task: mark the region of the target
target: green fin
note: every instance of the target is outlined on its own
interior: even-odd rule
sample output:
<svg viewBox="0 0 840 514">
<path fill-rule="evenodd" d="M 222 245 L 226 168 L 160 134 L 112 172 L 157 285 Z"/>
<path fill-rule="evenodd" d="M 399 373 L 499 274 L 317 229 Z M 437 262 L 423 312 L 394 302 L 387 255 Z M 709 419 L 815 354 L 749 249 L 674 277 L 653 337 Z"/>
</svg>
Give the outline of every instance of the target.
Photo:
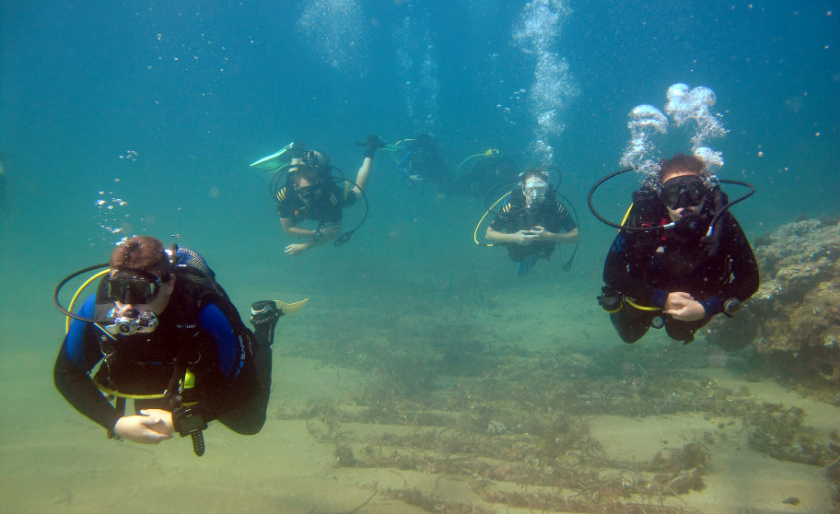
<svg viewBox="0 0 840 514">
<path fill-rule="evenodd" d="M 293 152 L 289 152 L 294 148 L 296 142 L 291 142 L 280 150 L 270 155 L 264 157 L 250 164 L 249 167 L 257 167 L 269 171 L 277 171 L 281 170 L 290 164 Z"/>
</svg>

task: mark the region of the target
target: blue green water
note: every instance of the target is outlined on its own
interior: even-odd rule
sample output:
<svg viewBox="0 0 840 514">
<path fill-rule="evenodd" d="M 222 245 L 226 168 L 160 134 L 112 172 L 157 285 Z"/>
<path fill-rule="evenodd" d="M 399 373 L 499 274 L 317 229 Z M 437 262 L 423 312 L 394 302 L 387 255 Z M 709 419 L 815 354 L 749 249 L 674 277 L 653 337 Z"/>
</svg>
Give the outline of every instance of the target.
<svg viewBox="0 0 840 514">
<path fill-rule="evenodd" d="M 503 341 L 547 348 L 558 341 L 621 346 L 596 304 L 602 262 L 614 231 L 598 223 L 586 209 L 586 193 L 597 179 L 616 168 L 629 138 L 626 114 L 639 103 L 664 107 L 667 86 L 679 82 L 714 89 L 727 136 L 708 142 L 727 161 L 719 176 L 754 183 L 759 193 L 733 209 L 752 239 L 799 217 L 838 216 L 840 141 L 840 4 L 835 1 L 762 1 L 536 2 L 493 0 L 416 1 L 400 0 L 63 2 L 54 0 L 0 2 L 0 146 L 9 215 L 0 215 L 0 385 L 0 444 L 48 424 L 51 442 L 62 440 L 57 425 L 73 420 L 76 434 L 102 435 L 67 407 L 51 386 L 51 366 L 62 336 L 63 320 L 51 305 L 52 288 L 66 273 L 106 259 L 112 244 L 123 235 L 148 234 L 201 251 L 240 307 L 260 297 L 309 298 L 316 316 L 301 317 L 319 338 L 356 333 L 372 338 L 364 313 L 386 320 L 407 316 L 399 297 L 428 298 L 428 309 L 444 321 L 469 318 L 489 296 L 539 306 L 523 313 L 505 312 L 504 326 L 483 325 L 500 334 L 530 333 L 535 323 L 544 328 L 534 336 Z M 515 158 L 522 169 L 542 162 L 533 145 L 542 134 L 562 172 L 562 189 L 579 213 L 582 241 L 572 272 L 561 272 L 559 258 L 538 264 L 531 276 L 520 280 L 502 249 L 477 248 L 471 234 L 483 210 L 482 200 L 454 196 L 438 202 L 431 193 L 408 189 L 388 153 L 378 153 L 367 192 L 371 207 L 367 222 L 345 247 L 322 246 L 295 260 L 282 255 L 287 243 L 268 192 L 268 179 L 247 165 L 295 139 L 322 150 L 350 177 L 363 157 L 358 143 L 372 132 L 393 143 L 424 131 L 434 134 L 453 168 L 465 158 L 493 147 Z M 599 195 L 604 214 L 619 219 L 637 182 L 625 176 L 605 186 Z M 690 129 L 674 127 L 656 142 L 664 155 L 688 150 Z M 32 442 L 33 469 L 50 460 L 50 453 Z M 348 227 L 363 215 L 359 206 L 346 211 Z M 108 212 L 96 200 L 124 200 Z M 538 62 L 564 63 L 564 70 L 540 68 Z M 321 322 L 334 316 L 345 324 L 337 328 Z M 99 225 L 123 228 L 116 235 Z"/>
</svg>

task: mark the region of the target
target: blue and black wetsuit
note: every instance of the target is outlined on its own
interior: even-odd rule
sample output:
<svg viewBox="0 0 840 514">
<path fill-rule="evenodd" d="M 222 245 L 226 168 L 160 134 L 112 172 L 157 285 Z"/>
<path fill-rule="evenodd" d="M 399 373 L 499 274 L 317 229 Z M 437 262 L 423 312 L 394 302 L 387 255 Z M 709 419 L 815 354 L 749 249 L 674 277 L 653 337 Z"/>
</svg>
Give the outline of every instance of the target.
<svg viewBox="0 0 840 514">
<path fill-rule="evenodd" d="M 710 252 L 710 245 L 701 243 L 702 232 L 681 236 L 674 231 L 620 231 L 614 240 L 605 261 L 603 278 L 609 291 L 631 299 L 639 305 L 663 308 L 670 292 L 687 292 L 703 305 L 706 315 L 702 320 L 687 322 L 663 316 L 664 325 L 669 336 L 679 341 L 690 342 L 698 329 L 710 321 L 711 317 L 722 312 L 724 301 L 734 297 L 743 302 L 752 296 L 759 287 L 758 266 L 750 244 L 735 217 L 727 211 L 716 224 L 714 250 Z M 611 321 L 624 341 L 630 343 L 635 342 L 646 333 L 655 317 L 662 316 L 660 311 L 636 309 L 626 303 L 621 309 L 611 314 Z M 667 211 L 659 204 L 659 225 L 669 222 Z M 628 218 L 633 226 L 637 226 L 638 213 L 634 205 Z M 706 212 L 705 226 L 709 223 L 710 213 Z"/>
<path fill-rule="evenodd" d="M 183 402 L 207 421 L 216 419 L 238 433 L 255 434 L 263 427 L 270 389 L 271 371 L 271 343 L 266 334 L 253 335 L 239 320 L 230 320 L 221 306 L 222 299 L 206 296 L 207 301 L 196 302 L 198 285 L 185 280 L 176 282 L 175 290 L 164 312 L 158 316 L 159 326 L 154 332 L 110 339 L 91 323 L 73 320 L 55 363 L 54 379 L 57 389 L 78 411 L 110 431 L 123 414 L 110 403 L 99 387 L 129 397 L 163 395 L 179 369 L 187 368 L 195 378 L 193 387 L 185 391 Z M 158 408 L 173 410 L 165 399 L 135 399 L 135 408 Z M 79 314 L 87 318 L 95 318 L 96 300 L 92 295 L 80 309 Z"/>
</svg>

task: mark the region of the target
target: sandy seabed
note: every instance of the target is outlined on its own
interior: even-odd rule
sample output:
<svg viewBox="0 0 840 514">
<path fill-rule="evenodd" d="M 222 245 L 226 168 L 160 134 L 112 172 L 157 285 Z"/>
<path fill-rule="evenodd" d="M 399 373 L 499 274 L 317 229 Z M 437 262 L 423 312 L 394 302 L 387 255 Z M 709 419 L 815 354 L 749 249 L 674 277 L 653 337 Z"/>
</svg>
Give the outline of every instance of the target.
<svg viewBox="0 0 840 514">
<path fill-rule="evenodd" d="M 769 420 L 801 408 L 802 425 L 814 444 L 825 445 L 840 425 L 840 409 L 744 371 L 736 358 L 706 346 L 702 338 L 688 347 L 673 344 L 656 331 L 635 347 L 619 343 L 596 306 L 566 323 L 562 337 L 533 321 L 556 315 L 539 298 L 487 303 L 477 315 L 406 308 L 400 316 L 370 317 L 342 336 L 317 320 L 334 311 L 328 299 L 282 321 L 275 350 L 273 391 L 266 427 L 256 436 L 238 436 L 215 422 L 206 432 L 207 455 L 195 458 L 189 440 L 177 438 L 154 447 L 108 441 L 102 431 L 67 405 L 50 383 L 53 351 L 6 350 L 0 369 L 4 386 L 0 390 L 0 512 L 41 512 L 193 512 L 370 513 L 699 512 L 708 513 L 831 513 L 833 488 L 824 467 L 775 458 L 755 447 L 756 422 L 747 423 L 743 412 L 772 404 Z M 409 347 L 420 344 L 426 329 L 439 334 L 424 358 L 410 355 Z M 460 347 L 468 359 L 439 373 L 425 367 L 462 355 L 446 345 Z M 330 319 L 344 328 L 365 311 L 359 306 Z M 648 399 L 651 390 L 679 383 L 690 384 Z M 599 350 L 592 353 L 572 342 L 582 341 Z M 26 335 L 10 329 L 3 332 L 9 339 Z M 559 310 L 575 311 L 571 302 Z"/>
</svg>

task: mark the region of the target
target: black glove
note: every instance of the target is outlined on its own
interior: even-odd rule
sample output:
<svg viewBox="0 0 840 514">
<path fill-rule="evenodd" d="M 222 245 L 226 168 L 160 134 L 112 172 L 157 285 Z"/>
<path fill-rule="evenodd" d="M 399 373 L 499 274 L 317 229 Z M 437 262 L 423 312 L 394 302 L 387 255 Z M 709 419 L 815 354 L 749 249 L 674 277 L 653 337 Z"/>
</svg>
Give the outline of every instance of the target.
<svg viewBox="0 0 840 514">
<path fill-rule="evenodd" d="M 380 139 L 377 135 L 373 134 L 368 135 L 367 141 L 363 143 L 356 143 L 360 146 L 364 146 L 365 148 L 364 156 L 367 157 L 373 158 L 374 155 L 377 149 L 386 146 L 386 143 Z"/>
</svg>

